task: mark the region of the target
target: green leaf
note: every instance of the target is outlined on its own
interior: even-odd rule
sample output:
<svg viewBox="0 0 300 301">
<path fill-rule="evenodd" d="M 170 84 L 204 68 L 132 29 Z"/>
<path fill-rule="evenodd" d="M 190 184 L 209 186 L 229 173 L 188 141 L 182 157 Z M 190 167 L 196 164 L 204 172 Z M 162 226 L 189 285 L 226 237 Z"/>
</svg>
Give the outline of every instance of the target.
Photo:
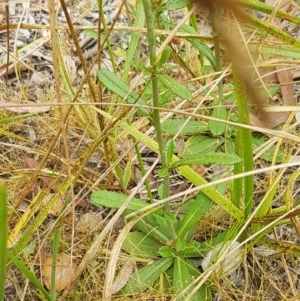
<svg viewBox="0 0 300 301">
<path fill-rule="evenodd" d="M 200 220 L 203 215 L 207 212 L 212 205 L 213 204 L 211 200 L 202 193 L 199 193 L 196 197 L 196 198 L 190 201 L 189 202 L 190 206 L 183 219 L 181 220 L 177 229 L 177 233 L 178 237 L 184 239 L 189 231 L 193 229 L 197 224 Z"/>
<path fill-rule="evenodd" d="M 190 263 L 182 258 L 180 257 L 175 257 L 174 261 L 173 276 L 173 291 L 174 295 L 178 295 L 189 286 L 190 288 L 185 295 L 178 299 L 180 301 L 185 301 L 188 294 L 192 291 L 194 287 L 193 282 L 193 278 L 190 272 L 190 269 L 196 267 L 192 267 Z M 197 292 L 197 293 L 193 295 L 191 299 L 188 299 L 194 301 L 205 300 L 207 299 L 202 299 L 200 295 L 199 297 L 199 292 Z"/>
<path fill-rule="evenodd" d="M 295 59 L 299 60 L 300 59 L 300 55 L 299 48 L 293 47 L 284 43 L 282 45 L 280 44 L 275 47 L 266 45 L 261 45 L 261 43 L 258 47 L 257 45 L 251 45 L 250 47 L 250 51 L 255 51 L 259 46 L 262 54 L 266 55 L 275 56 L 273 55 L 284 57 L 285 59 L 289 58 L 291 59 Z"/>
<path fill-rule="evenodd" d="M 170 241 L 171 237 L 170 233 L 166 233 L 161 231 L 161 228 L 159 228 L 154 220 L 154 218 L 152 214 L 146 216 L 146 218 L 139 221 L 135 224 L 135 229 L 136 229 L 142 232 L 146 235 L 150 235 L 152 237 L 157 241 L 163 243 L 167 243 Z"/>
<path fill-rule="evenodd" d="M 214 136 L 218 136 L 224 134 L 225 129 L 226 127 L 226 123 L 212 120 L 211 119 L 208 123 L 208 126 Z M 225 108 L 221 107 L 216 107 L 218 108 L 214 108 L 212 113 L 211 116 L 212 117 L 217 118 L 221 120 L 226 120 L 227 118 L 227 111 Z"/>
<path fill-rule="evenodd" d="M 160 184 L 158 187 L 157 191 L 159 198 L 159 199 L 163 199 L 164 197 L 164 184 Z"/>
<path fill-rule="evenodd" d="M 180 134 L 183 135 L 189 135 L 198 134 L 204 132 L 208 130 L 207 126 L 202 122 L 198 121 L 190 121 L 186 122 L 186 119 L 169 119 L 162 123 L 162 131 L 169 135 L 174 135 L 178 134 L 178 133 L 181 128 Z M 183 124 L 185 126 L 182 128 Z"/>
<path fill-rule="evenodd" d="M 124 203 L 128 196 L 125 195 L 120 193 L 108 191 L 106 190 L 99 190 L 101 191 L 96 191 L 92 193 L 90 197 L 92 202 L 97 205 L 103 206 L 108 208 L 112 208 L 119 209 Z M 146 202 L 136 198 L 132 198 L 127 206 L 127 210 L 128 209 L 132 211 L 137 211 L 149 205 Z M 162 211 L 163 210 L 159 209 L 155 212 L 163 214 L 162 213 Z"/>
<path fill-rule="evenodd" d="M 142 258 L 153 258 L 157 257 L 158 253 L 158 250 L 161 246 L 156 240 L 147 234 L 140 232 L 136 231 L 134 232 L 130 232 L 127 236 L 122 246 L 122 249 L 131 255 L 134 256 Z"/>
<path fill-rule="evenodd" d="M 169 58 L 171 54 L 172 50 L 170 46 L 167 46 L 162 53 L 160 59 L 158 66 L 158 68 L 161 68 L 164 64 Z"/>
<path fill-rule="evenodd" d="M 168 212 L 164 214 L 164 218 L 169 222 L 172 223 L 176 223 L 177 221 L 176 217 L 173 213 L 169 212 L 168 214 Z"/>
<path fill-rule="evenodd" d="M 220 193 L 212 186 L 202 188 L 202 192 L 204 193 L 212 200 L 221 207 L 233 217 L 238 220 L 242 220 L 244 217 L 243 212 L 236 206 L 225 196 Z M 152 138 L 133 127 L 122 121 L 119 121 L 118 125 L 126 132 L 134 138 L 148 146 L 153 152 L 159 153 L 159 148 L 158 143 L 153 140 Z M 192 169 L 188 166 L 178 167 L 178 172 L 191 182 L 195 186 L 203 185 L 207 184 L 207 181 Z M 95 110 L 109 120 L 114 121 L 115 117 L 112 116 L 106 112 L 97 108 L 94 108 Z M 173 157 L 173 161 L 178 160 L 178 157 L 174 155 Z"/>
<path fill-rule="evenodd" d="M 174 217 L 173 218 L 169 215 L 165 215 L 151 214 L 151 218 L 149 214 L 149 218 L 147 220 L 153 219 L 151 223 L 153 227 L 157 227 L 155 228 L 169 238 L 169 242 L 172 238 L 172 236 L 170 226 L 176 229 L 179 221 Z"/>
<path fill-rule="evenodd" d="M 184 251 L 187 247 L 187 243 L 183 238 L 182 240 L 179 236 L 176 240 L 175 244 L 175 248 L 177 252 L 179 252 Z"/>
<path fill-rule="evenodd" d="M 212 295 L 209 285 L 206 283 L 204 283 L 199 289 L 197 293 L 198 300 L 208 301 L 212 301 Z"/>
<path fill-rule="evenodd" d="M 166 86 L 160 81 L 159 80 L 157 88 L 159 92 L 159 105 L 162 106 L 167 103 L 171 101 L 175 96 L 173 92 L 166 88 Z M 148 83 L 146 87 L 142 93 L 142 98 L 147 101 L 152 101 L 153 95 L 151 82 Z"/>
<path fill-rule="evenodd" d="M 276 251 L 276 253 L 288 255 L 298 258 L 300 257 L 300 248 L 299 244 L 291 242 L 279 241 L 265 237 L 261 239 L 261 242 L 263 245 Z"/>
<path fill-rule="evenodd" d="M 160 168 L 157 173 L 160 178 L 162 178 L 166 177 L 169 173 L 169 169 L 167 168 Z"/>
<path fill-rule="evenodd" d="M 149 287 L 152 286 L 162 273 L 164 273 L 167 269 L 171 267 L 173 263 L 173 258 L 169 257 L 165 258 L 163 258 L 159 259 L 148 265 L 140 269 L 134 273 L 122 291 L 125 294 L 134 294 L 139 292 L 143 292 L 145 290 Z"/>
<path fill-rule="evenodd" d="M 259 154 L 259 158 L 264 160 L 268 162 L 272 162 L 273 158 L 274 158 L 276 146 L 274 145 L 270 145 L 266 151 L 264 151 L 260 156 Z M 253 145 L 255 149 L 263 145 L 266 141 L 262 138 L 252 137 Z M 282 163 L 284 154 L 282 150 L 278 150 L 275 162 L 278 163 Z"/>
<path fill-rule="evenodd" d="M 165 74 L 158 74 L 158 80 L 159 80 L 171 91 L 176 95 L 182 98 L 190 100 L 192 98 L 192 94 L 190 90 L 188 89 L 182 84 L 177 80 Z"/>
<path fill-rule="evenodd" d="M 153 215 L 155 219 L 156 219 L 157 223 L 160 227 L 167 228 L 168 228 L 168 223 L 166 219 L 162 216 L 154 214 Z"/>
<path fill-rule="evenodd" d="M 130 87 L 120 78 L 114 73 L 108 70 L 99 70 L 97 74 L 99 79 L 104 86 L 117 95 L 123 99 L 126 98 L 128 102 L 128 103 L 132 104 L 136 103 L 136 102 L 140 104 L 145 105 L 145 101 L 134 91 L 130 91 Z M 139 108 L 140 112 L 148 115 L 148 113 L 146 109 Z"/>
<path fill-rule="evenodd" d="M 195 39 L 190 38 L 186 39 L 191 43 L 191 45 L 197 49 L 201 55 L 202 55 L 210 62 L 212 66 L 215 66 L 216 62 L 215 61 L 215 57 L 212 51 L 208 45 L 197 40 Z M 198 33 L 192 26 L 188 25 L 184 25 L 180 28 L 180 32 L 191 34 L 199 35 L 199 31 Z"/>
<path fill-rule="evenodd" d="M 163 246 L 158 250 L 158 254 L 162 257 L 165 258 L 170 257 L 174 255 L 175 255 L 176 251 L 175 252 L 174 248 L 167 246 Z"/>
<path fill-rule="evenodd" d="M 83 32 L 94 39 L 98 39 L 99 38 L 98 31 L 91 29 L 87 29 L 83 31 Z"/>
<path fill-rule="evenodd" d="M 241 161 L 240 157 L 233 153 L 232 154 L 220 153 L 208 153 L 206 154 L 196 154 L 179 160 L 172 164 L 172 167 L 176 167 L 189 165 L 200 164 L 214 164 L 231 165 Z"/>
<path fill-rule="evenodd" d="M 174 261 L 173 280 L 173 292 L 176 296 L 177 295 L 183 291 L 192 281 L 192 278 L 190 274 L 189 269 L 185 262 L 184 262 L 182 258 L 178 257 L 175 257 Z M 183 301 L 186 299 L 183 296 L 181 299 L 178 300 Z"/>
<path fill-rule="evenodd" d="M 175 10 L 184 8 L 191 4 L 191 0 L 168 0 L 165 5 L 164 8 L 166 10 Z"/>
<path fill-rule="evenodd" d="M 174 154 L 176 148 L 176 144 L 174 140 L 172 139 L 171 139 L 167 141 L 166 146 L 166 164 L 169 165 L 171 161 Z"/>
<path fill-rule="evenodd" d="M 174 97 L 174 93 L 164 87 L 164 89 L 161 93 L 160 91 L 159 100 L 159 105 L 160 107 L 164 106 L 167 102 L 168 103 L 172 101 Z"/>
<path fill-rule="evenodd" d="M 184 148 L 184 150 L 180 153 L 182 157 L 186 157 L 198 153 L 206 153 L 215 152 L 218 148 L 220 146 L 224 143 L 223 139 L 219 137 L 210 137 L 203 135 L 197 135 L 189 138 L 186 142 Z"/>
<path fill-rule="evenodd" d="M 247 7 L 257 11 L 263 12 L 270 15 L 274 13 L 275 15 L 281 19 L 284 19 L 296 23 L 294 24 L 299 24 L 300 22 L 300 18 L 281 10 L 274 9 L 274 7 L 260 1 L 254 0 L 239 0 L 241 4 Z"/>
<path fill-rule="evenodd" d="M 198 242 L 196 241 L 191 241 L 189 242 L 188 242 L 185 248 L 185 249 L 180 252 L 180 255 L 185 258 L 197 258 L 202 257 L 207 253 L 209 249 L 207 247 L 207 252 L 206 249 L 204 253 L 201 247 L 203 246 Z"/>
</svg>

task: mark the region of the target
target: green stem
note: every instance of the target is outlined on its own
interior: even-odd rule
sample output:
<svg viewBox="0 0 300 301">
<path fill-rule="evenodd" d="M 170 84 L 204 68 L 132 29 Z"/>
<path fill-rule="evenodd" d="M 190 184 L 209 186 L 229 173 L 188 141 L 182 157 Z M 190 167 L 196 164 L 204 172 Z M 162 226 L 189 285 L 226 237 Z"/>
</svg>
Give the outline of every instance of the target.
<svg viewBox="0 0 300 301">
<path fill-rule="evenodd" d="M 157 73 L 156 48 L 155 21 L 155 17 L 156 13 L 152 6 L 152 0 L 143 0 L 146 22 L 148 36 L 149 52 L 151 73 L 152 89 L 152 98 L 153 96 L 152 104 L 154 108 L 160 108 L 159 99 L 159 95 Z M 160 111 L 157 109 L 153 109 L 153 124 L 155 128 L 156 133 L 156 137 L 159 148 L 159 152 L 161 160 L 162 168 L 168 168 L 167 163 L 166 153 L 166 149 L 163 137 L 160 121 Z M 169 171 L 166 176 L 163 177 L 163 198 L 167 198 L 169 195 L 170 184 Z M 173 239 L 176 240 L 176 234 L 173 223 L 167 221 Z M 164 206 L 164 211 L 166 214 L 170 213 L 170 204 L 168 201 Z"/>
<path fill-rule="evenodd" d="M 155 12 L 152 6 L 151 0 L 143 0 L 144 8 L 145 12 L 146 22 L 148 37 L 149 51 L 151 74 L 153 100 L 152 103 L 153 107 L 159 107 L 159 96 L 158 85 L 157 72 L 156 49 L 156 37 L 154 28 L 155 24 Z M 155 128 L 157 140 L 159 147 L 159 151 L 161 159 L 162 168 L 167 168 L 166 160 L 165 145 L 162 132 L 160 121 L 160 114 L 159 110 L 155 109 L 153 111 L 153 124 Z M 163 179 L 163 198 L 167 198 L 169 195 L 169 173 Z M 165 207 L 165 211 L 168 212 L 170 211 L 169 202 Z"/>
<path fill-rule="evenodd" d="M 219 37 L 219 32 L 217 29 L 218 24 L 217 24 L 219 19 L 221 18 L 221 13 L 222 13 L 218 7 L 213 8 L 210 13 L 211 18 L 211 22 L 213 31 L 213 37 L 215 56 L 215 71 L 217 72 L 221 71 L 221 55 Z M 219 81 L 218 86 L 218 97 L 219 95 L 218 103 L 219 105 L 223 103 L 223 85 L 222 81 Z"/>
</svg>

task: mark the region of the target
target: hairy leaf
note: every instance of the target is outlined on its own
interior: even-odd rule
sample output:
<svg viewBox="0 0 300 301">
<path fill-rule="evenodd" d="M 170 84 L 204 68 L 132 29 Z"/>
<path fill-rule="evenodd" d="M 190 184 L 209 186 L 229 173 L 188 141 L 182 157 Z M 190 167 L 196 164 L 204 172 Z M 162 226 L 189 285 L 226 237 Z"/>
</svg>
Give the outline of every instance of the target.
<svg viewBox="0 0 300 301">
<path fill-rule="evenodd" d="M 192 98 L 192 94 L 190 90 L 188 89 L 182 84 L 177 80 L 165 74 L 158 74 L 158 79 L 171 91 L 176 95 L 185 99 L 191 100 L 190 99 Z"/>
<path fill-rule="evenodd" d="M 131 255 L 134 256 L 142 258 L 150 258 L 157 257 L 158 253 L 157 252 L 161 245 L 153 238 L 147 234 L 140 232 L 136 231 L 134 232 L 130 232 L 127 236 L 122 246 L 122 249 Z"/>
<path fill-rule="evenodd" d="M 240 157 L 239 157 L 233 153 L 232 154 L 220 153 L 209 153 L 205 154 L 196 154 L 179 160 L 172 164 L 172 167 L 176 167 L 189 165 L 198 164 L 216 164 L 231 165 L 241 161 Z"/>
<path fill-rule="evenodd" d="M 184 239 L 187 233 L 196 226 L 196 225 L 200 220 L 202 216 L 206 213 L 211 206 L 212 205 L 212 201 L 202 193 L 199 193 L 195 199 L 190 201 L 189 202 L 190 206 L 188 210 L 182 220 L 181 220 L 177 230 L 177 234 L 180 238 Z"/>
<path fill-rule="evenodd" d="M 102 191 L 96 191 L 92 193 L 90 197 L 92 202 L 98 205 L 110 208 L 114 208 L 117 209 L 121 207 L 129 196 L 120 193 L 104 190 L 100 190 Z M 134 199 L 131 199 L 127 207 L 127 209 L 134 211 L 137 211 L 147 206 L 148 205 L 146 202 L 136 198 L 132 198 Z M 158 209 L 156 212 L 162 213 L 162 210 Z"/>
<path fill-rule="evenodd" d="M 145 101 L 133 90 L 131 90 L 129 86 L 120 78 L 114 73 L 108 70 L 99 70 L 97 74 L 98 75 L 98 79 L 101 81 L 104 86 L 117 95 L 122 98 L 126 98 L 128 102 L 128 103 L 132 104 L 136 103 L 136 102 L 140 104 L 145 105 Z M 140 112 L 144 114 L 148 114 L 147 110 L 140 108 Z"/>
<path fill-rule="evenodd" d="M 181 135 L 189 135 L 198 134 L 204 132 L 208 130 L 207 126 L 203 123 L 199 121 L 190 121 L 186 122 L 186 119 L 172 119 L 165 121 L 162 125 L 162 129 L 166 134 L 170 135 L 174 135 L 178 134 L 179 130 Z M 182 128 L 183 124 L 185 126 Z"/>
</svg>

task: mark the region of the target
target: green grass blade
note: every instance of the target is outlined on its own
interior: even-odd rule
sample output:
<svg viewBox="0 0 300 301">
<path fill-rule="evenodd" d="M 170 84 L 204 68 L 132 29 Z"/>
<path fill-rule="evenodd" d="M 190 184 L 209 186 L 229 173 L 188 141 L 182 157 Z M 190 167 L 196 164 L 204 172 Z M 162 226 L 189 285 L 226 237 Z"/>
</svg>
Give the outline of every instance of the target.
<svg viewBox="0 0 300 301">
<path fill-rule="evenodd" d="M 56 298 L 56 291 L 55 287 L 56 281 L 56 268 L 58 252 L 59 248 L 59 244 L 61 235 L 61 229 L 59 228 L 55 230 L 53 237 L 54 237 L 53 242 L 53 247 L 52 270 L 51 279 L 50 296 L 52 300 L 55 300 Z"/>
<path fill-rule="evenodd" d="M 269 45 L 254 45 L 256 44 L 249 45 L 250 50 L 254 53 L 258 47 L 262 55 L 273 57 L 271 56 L 282 57 L 285 59 L 289 59 L 287 58 L 298 60 L 300 59 L 300 54 L 299 47 L 292 46 L 290 45 L 286 45 L 285 43 L 281 43 L 283 44 L 267 46 Z"/>
<path fill-rule="evenodd" d="M 274 7 L 257 0 L 239 0 L 240 3 L 245 6 L 254 10 L 262 12 L 270 15 L 271 14 L 275 13 L 276 17 L 292 22 L 296 24 L 300 24 L 300 18 L 296 16 L 290 14 L 286 12 L 280 10 L 276 10 Z"/>
<path fill-rule="evenodd" d="M 72 181 L 75 179 L 71 178 L 66 180 L 65 182 L 59 185 L 57 193 L 48 201 L 46 205 L 41 205 L 42 201 L 46 196 L 48 192 L 45 189 L 44 193 L 39 194 L 32 202 L 33 207 L 28 207 L 27 211 L 23 215 L 19 220 L 15 227 L 11 232 L 8 240 L 11 247 L 13 247 L 16 252 L 20 252 L 30 243 L 32 235 L 40 226 L 44 222 L 48 215 L 50 210 L 61 200 L 61 195 L 67 195 L 69 189 Z M 16 240 L 18 233 L 22 230 L 22 235 L 17 241 L 14 246 L 13 244 Z M 30 220 L 30 217 L 34 217 L 34 220 Z"/>
<path fill-rule="evenodd" d="M 272 24 L 263 21 L 253 16 L 249 15 L 249 23 L 256 28 L 261 30 L 262 32 L 266 32 L 276 38 L 285 42 L 290 45 L 295 45 L 293 46 L 299 47 L 300 46 L 300 42 L 298 41 L 293 37 L 288 34 L 277 28 Z"/>
<path fill-rule="evenodd" d="M 7 248 L 7 237 L 8 233 L 7 222 L 7 192 L 6 187 L 4 183 L 0 183 L 0 227 L 1 231 L 0 238 L 0 255 L 1 253 L 0 260 L 0 301 L 4 300 L 4 296 L 5 278 L 6 270 Z"/>
<path fill-rule="evenodd" d="M 41 282 L 36 277 L 26 266 L 23 262 L 16 257 L 12 252 L 8 252 L 8 257 L 16 266 L 29 281 L 38 289 L 39 289 L 45 298 L 46 300 L 53 301 Z"/>
<path fill-rule="evenodd" d="M 239 127 L 237 134 L 237 155 L 242 158 L 241 163 L 236 163 L 240 166 L 234 171 L 241 171 L 241 170 L 245 172 L 253 170 L 253 148 L 252 135 L 251 131 Z M 237 101 L 238 112 L 239 118 L 239 122 L 243 124 L 249 124 L 250 120 L 248 106 L 248 97 L 246 89 L 238 73 L 235 70 L 233 73 L 234 81 L 235 93 Z M 249 214 L 253 207 L 253 186 L 254 184 L 253 175 L 245 177 L 243 180 L 244 190 L 244 200 L 245 206 L 244 211 L 246 217 Z M 234 189 L 241 189 L 236 185 L 240 185 L 241 181 L 234 181 Z M 236 203 L 239 201 L 237 199 L 233 201 Z"/>
</svg>

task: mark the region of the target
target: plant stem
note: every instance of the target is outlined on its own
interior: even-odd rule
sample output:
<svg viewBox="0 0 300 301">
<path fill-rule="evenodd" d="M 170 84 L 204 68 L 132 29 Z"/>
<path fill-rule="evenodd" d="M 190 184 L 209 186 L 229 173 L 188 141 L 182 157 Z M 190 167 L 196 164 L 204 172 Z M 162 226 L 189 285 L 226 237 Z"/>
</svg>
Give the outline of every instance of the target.
<svg viewBox="0 0 300 301">
<path fill-rule="evenodd" d="M 153 107 L 159 107 L 159 96 L 158 85 L 157 72 L 156 49 L 156 37 L 154 28 L 155 22 L 155 12 L 152 6 L 151 0 L 143 0 L 144 7 L 146 20 L 147 32 L 148 36 L 149 52 L 151 73 L 152 89 L 152 96 L 153 98 L 152 103 Z M 153 124 L 155 128 L 157 140 L 159 147 L 159 151 L 161 159 L 162 168 L 167 168 L 166 163 L 165 143 L 164 142 L 160 121 L 160 114 L 159 110 L 155 109 L 153 111 Z M 169 173 L 163 179 L 163 198 L 167 198 L 169 195 Z M 165 211 L 168 212 L 170 211 L 169 206 L 169 202 L 165 207 Z"/>
<path fill-rule="evenodd" d="M 215 60 L 215 71 L 217 72 L 221 71 L 221 53 L 220 49 L 219 32 L 217 29 L 218 23 L 217 25 L 218 20 L 222 17 L 222 11 L 217 7 L 214 8 L 216 9 L 212 9 L 210 14 L 211 18 L 211 22 L 213 31 L 213 40 L 214 44 Z M 218 103 L 220 106 L 223 102 L 223 82 L 219 80 L 218 87 Z"/>
</svg>

